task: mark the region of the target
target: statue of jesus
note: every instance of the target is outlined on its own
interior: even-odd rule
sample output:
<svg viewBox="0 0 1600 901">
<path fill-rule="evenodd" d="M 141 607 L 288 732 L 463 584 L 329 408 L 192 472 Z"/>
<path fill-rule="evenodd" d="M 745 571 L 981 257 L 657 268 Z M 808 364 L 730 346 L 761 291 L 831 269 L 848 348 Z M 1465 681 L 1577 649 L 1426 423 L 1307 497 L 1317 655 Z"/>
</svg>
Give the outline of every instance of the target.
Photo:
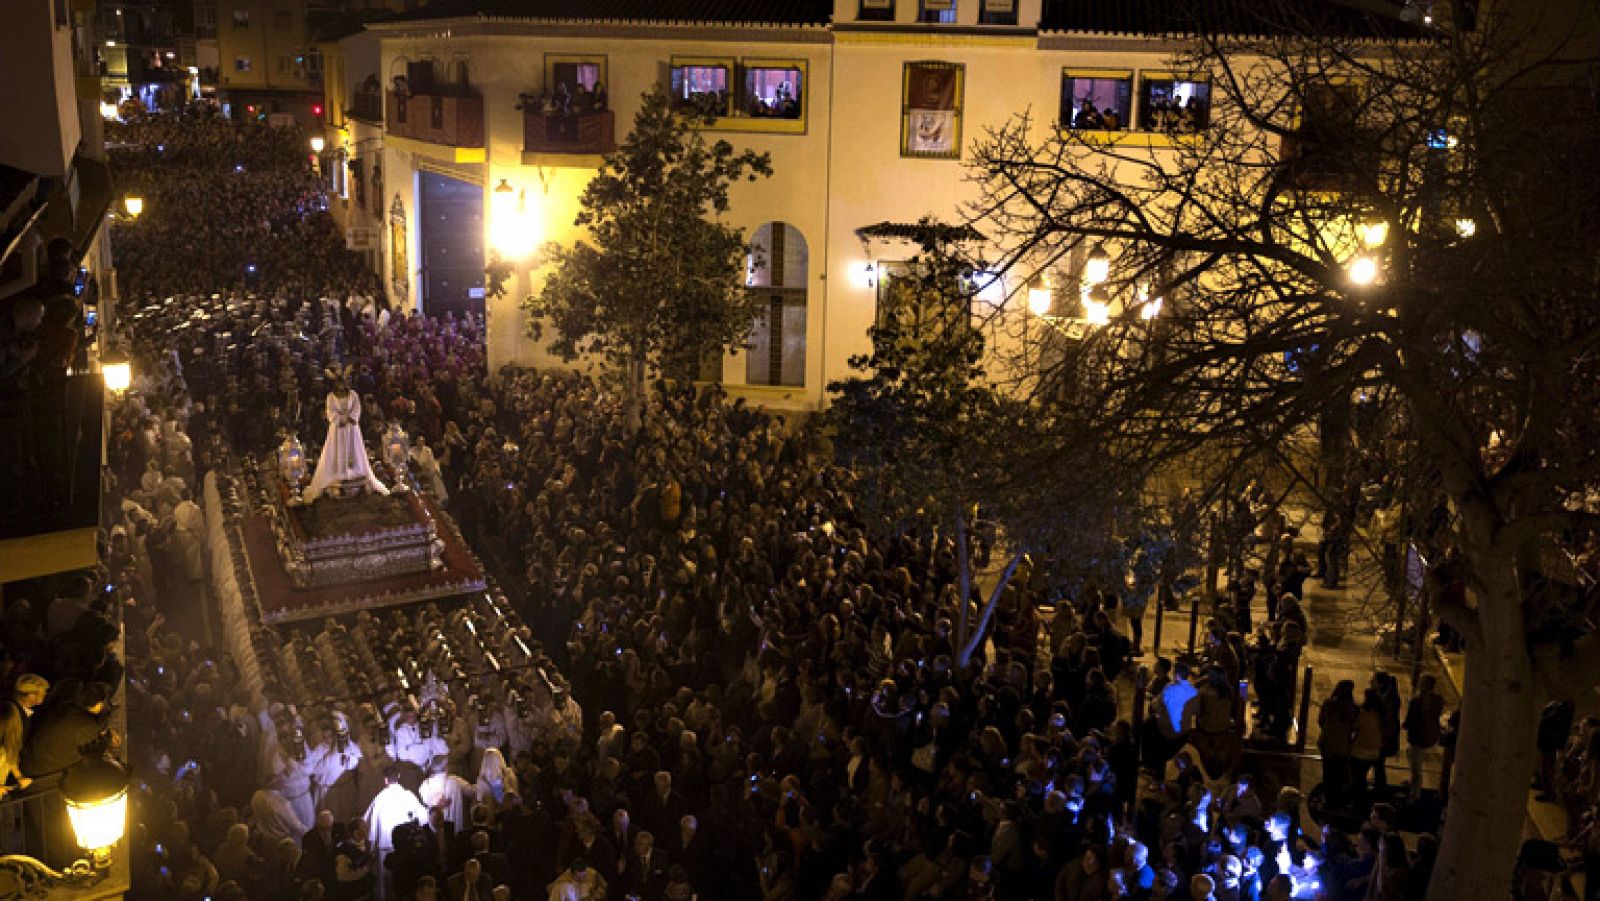
<svg viewBox="0 0 1600 901">
<path fill-rule="evenodd" d="M 388 490 L 372 472 L 360 429 L 361 405 L 359 396 L 349 385 L 351 369 L 347 367 L 341 372 L 328 371 L 335 385 L 326 398 L 327 435 L 306 499 L 313 502 L 332 486 L 338 485 L 340 490 L 359 484 L 377 494 L 387 494 Z"/>
</svg>

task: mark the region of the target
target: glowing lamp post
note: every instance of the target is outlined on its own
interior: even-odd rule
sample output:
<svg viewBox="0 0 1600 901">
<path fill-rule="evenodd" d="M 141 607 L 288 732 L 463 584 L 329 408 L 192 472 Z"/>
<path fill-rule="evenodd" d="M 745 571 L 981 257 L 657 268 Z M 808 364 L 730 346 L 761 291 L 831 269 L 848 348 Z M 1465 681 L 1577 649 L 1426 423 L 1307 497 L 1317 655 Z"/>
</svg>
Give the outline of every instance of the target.
<svg viewBox="0 0 1600 901">
<path fill-rule="evenodd" d="M 1110 323 L 1110 301 L 1109 296 L 1103 286 L 1096 285 L 1085 296 L 1083 301 L 1084 315 L 1084 321 L 1091 326 L 1103 326 Z"/>
<path fill-rule="evenodd" d="M 107 350 L 101 357 L 101 372 L 106 388 L 114 394 L 119 395 L 127 391 L 131 385 L 131 362 L 121 350 L 113 347 Z"/>
<path fill-rule="evenodd" d="M 62 779 L 61 790 L 77 843 L 90 853 L 87 860 L 77 860 L 59 872 L 30 856 L 17 854 L 0 856 L 0 873 L 11 878 L 0 877 L 0 887 L 17 891 L 15 896 L 44 897 L 54 889 L 76 890 L 89 888 L 105 879 L 111 863 L 111 850 L 126 834 L 128 772 L 115 761 L 98 759 L 83 762 L 69 770 Z"/>
<path fill-rule="evenodd" d="M 326 146 L 326 142 L 324 137 L 319 135 L 311 137 L 309 142 L 312 152 L 316 154 L 321 154 Z"/>
<path fill-rule="evenodd" d="M 533 251 L 535 244 L 534 228 L 526 209 L 526 193 L 513 188 L 505 178 L 492 191 L 489 245 L 506 260 L 521 260 L 527 258 Z"/>
<path fill-rule="evenodd" d="M 1351 283 L 1358 287 L 1368 287 L 1376 282 L 1378 275 L 1378 264 L 1376 259 L 1369 255 L 1361 255 L 1352 260 L 1347 267 L 1347 275 Z"/>
<path fill-rule="evenodd" d="M 1043 280 L 1035 278 L 1029 285 L 1027 296 L 1027 304 L 1029 312 L 1038 317 L 1044 317 L 1050 314 L 1053 307 L 1053 293 Z"/>
<path fill-rule="evenodd" d="M 1091 287 L 1100 285 L 1109 278 L 1110 256 L 1103 244 L 1097 244 L 1090 252 L 1085 262 L 1083 281 Z"/>
<path fill-rule="evenodd" d="M 68 771 L 62 782 L 62 790 L 71 824 L 79 845 L 89 852 L 95 870 L 104 870 L 109 866 L 111 849 L 125 834 L 127 813 L 127 773 L 120 764 L 103 758 L 87 761 Z"/>
<path fill-rule="evenodd" d="M 141 214 L 144 207 L 144 201 L 141 195 L 131 194 L 124 198 L 124 206 L 130 218 L 136 218 Z"/>
</svg>

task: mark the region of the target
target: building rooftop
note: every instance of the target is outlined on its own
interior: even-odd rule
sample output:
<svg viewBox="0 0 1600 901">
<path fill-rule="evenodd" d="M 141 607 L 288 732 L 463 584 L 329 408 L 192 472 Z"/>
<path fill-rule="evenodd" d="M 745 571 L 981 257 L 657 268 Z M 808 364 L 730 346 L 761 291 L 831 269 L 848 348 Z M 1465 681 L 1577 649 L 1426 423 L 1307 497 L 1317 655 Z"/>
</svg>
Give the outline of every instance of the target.
<svg viewBox="0 0 1600 901">
<path fill-rule="evenodd" d="M 1399 20 L 1402 7 L 1389 0 L 1115 0 L 1045 0 L 1039 31 L 1157 36 L 1207 34 L 1266 36 L 1293 32 L 1348 35 L 1362 37 L 1416 37 L 1414 27 Z M 831 0 L 436 0 L 424 7 L 387 17 L 384 22 L 403 22 L 469 18 L 664 24 L 828 26 L 834 9 Z"/>
<path fill-rule="evenodd" d="M 1400 7 L 1390 7 L 1387 0 L 1374 0 L 1361 6 L 1330 0 L 1045 0 L 1039 31 L 1159 36 L 1204 34 L 1250 36 L 1271 36 L 1285 34 L 1327 34 L 1363 37 L 1413 37 L 1414 28 L 1398 20 Z"/>
<path fill-rule="evenodd" d="M 399 22 L 471 17 L 562 21 L 813 26 L 828 25 L 833 9 L 832 0 L 437 0 L 425 7 L 396 15 L 386 21 Z"/>
</svg>

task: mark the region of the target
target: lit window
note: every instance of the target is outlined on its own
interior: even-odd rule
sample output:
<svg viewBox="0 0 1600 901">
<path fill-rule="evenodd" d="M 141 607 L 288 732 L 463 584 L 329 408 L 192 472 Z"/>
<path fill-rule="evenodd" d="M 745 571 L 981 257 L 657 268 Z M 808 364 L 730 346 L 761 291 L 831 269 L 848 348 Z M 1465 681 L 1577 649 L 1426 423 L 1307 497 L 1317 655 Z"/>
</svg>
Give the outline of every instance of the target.
<svg viewBox="0 0 1600 901">
<path fill-rule="evenodd" d="M 248 10 L 242 9 L 235 9 L 233 12 L 233 19 L 234 27 L 242 29 L 250 27 L 250 15 Z"/>
<path fill-rule="evenodd" d="M 803 113 L 803 71 L 799 68 L 749 66 L 744 69 L 744 114 L 757 118 L 801 119 Z"/>
<path fill-rule="evenodd" d="M 1119 131 L 1127 129 L 1131 122 L 1132 72 L 1125 70 L 1070 70 L 1063 71 L 1060 116 L 1060 123 L 1063 128 L 1078 130 Z"/>
<path fill-rule="evenodd" d="M 1206 81 L 1183 80 L 1175 77 L 1146 74 L 1142 80 L 1140 99 L 1139 128 L 1149 132 L 1190 133 L 1204 130 L 1209 124 L 1210 84 Z"/>
<path fill-rule="evenodd" d="M 252 71 L 252 64 L 249 56 L 236 56 L 234 62 L 235 72 L 248 72 Z"/>
<path fill-rule="evenodd" d="M 955 24 L 957 20 L 956 0 L 920 0 L 919 21 L 924 23 L 947 24 Z"/>
<path fill-rule="evenodd" d="M 730 89 L 732 63 L 725 61 L 687 61 L 673 64 L 671 71 L 671 94 L 675 105 L 679 110 L 714 116 L 729 116 L 732 112 L 732 101 Z"/>
</svg>

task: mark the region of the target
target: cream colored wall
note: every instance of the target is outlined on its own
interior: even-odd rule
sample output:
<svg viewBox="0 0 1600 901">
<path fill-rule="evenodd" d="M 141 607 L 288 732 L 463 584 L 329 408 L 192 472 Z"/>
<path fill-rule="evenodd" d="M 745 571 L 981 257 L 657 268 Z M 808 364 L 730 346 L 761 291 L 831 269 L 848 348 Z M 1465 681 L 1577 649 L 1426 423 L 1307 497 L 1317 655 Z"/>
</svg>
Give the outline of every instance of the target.
<svg viewBox="0 0 1600 901">
<path fill-rule="evenodd" d="M 607 54 L 607 85 L 620 142 L 628 131 L 641 94 L 665 76 L 672 55 L 801 58 L 808 61 L 807 132 L 802 135 L 714 132 L 738 146 L 772 153 L 774 177 L 734 187 L 729 219 L 750 234 L 764 221 L 784 221 L 802 231 L 809 248 L 806 381 L 803 389 L 749 388 L 751 398 L 780 407 L 818 407 L 825 402 L 825 385 L 848 374 L 848 358 L 871 350 L 868 331 L 876 315 L 876 292 L 861 284 L 862 265 L 907 259 L 916 248 L 886 244 L 864 249 L 854 230 L 881 221 L 913 222 L 926 215 L 959 222 L 967 205 L 980 199 L 966 177 L 972 142 L 1021 111 L 1032 109 L 1035 141 L 1056 125 L 1062 68 L 1166 69 L 1169 53 L 1145 40 L 1098 37 L 1079 41 L 993 34 L 958 34 L 947 31 L 832 31 L 827 43 L 731 41 L 626 37 L 617 29 L 604 36 L 464 35 L 439 28 L 431 39 L 384 34 L 382 42 L 383 79 L 404 68 L 400 61 L 430 55 L 445 67 L 458 54 L 469 54 L 472 83 L 484 93 L 488 161 L 482 166 L 486 217 L 493 217 L 492 188 L 504 180 L 527 196 L 527 216 L 541 241 L 574 241 L 577 200 L 594 169 L 522 166 L 523 121 L 515 107 L 518 93 L 543 89 L 545 53 Z M 931 160 L 900 157 L 902 67 L 911 61 L 940 61 L 964 64 L 962 160 Z M 565 365 L 527 337 L 519 300 L 540 283 L 539 271 L 521 266 L 503 297 L 490 303 L 490 364 Z M 387 148 L 384 259 L 388 265 L 387 205 L 398 191 L 408 212 L 412 267 L 409 302 L 414 303 L 417 229 L 412 194 L 417 161 Z M 1012 356 L 1017 340 L 1038 341 L 1044 325 L 1027 319 L 1025 288 L 1012 282 L 1016 297 L 992 335 L 1003 356 Z M 731 390 L 744 383 L 746 363 L 742 354 L 726 359 L 723 374 Z M 1018 12 L 1025 25 L 1037 17 L 1038 0 L 1024 0 Z M 961 0 L 960 16 L 977 18 L 975 0 Z M 915 15 L 915 0 L 899 0 L 900 16 Z M 1172 150 L 1126 148 L 1125 154 L 1170 154 Z"/>
<path fill-rule="evenodd" d="M 526 197 L 526 214 L 540 242 L 572 243 L 579 233 L 573 224 L 581 193 L 596 171 L 593 167 L 523 166 L 523 114 L 515 108 L 519 93 L 543 90 L 545 54 L 606 54 L 606 82 L 619 144 L 625 138 L 643 94 L 668 77 L 669 61 L 674 55 L 803 59 L 808 65 L 807 133 L 797 135 L 709 130 L 707 137 L 772 155 L 774 177 L 754 183 L 742 182 L 733 187 L 729 221 L 749 233 L 766 221 L 783 221 L 801 230 L 811 250 L 809 281 L 807 399 L 820 399 L 823 367 L 814 350 L 822 340 L 826 214 L 828 47 L 812 43 L 710 43 L 703 40 L 633 39 L 587 37 L 473 36 L 449 38 L 388 38 L 383 41 L 384 78 L 403 67 L 402 60 L 431 55 L 443 68 L 459 53 L 469 54 L 470 79 L 484 97 L 486 145 L 485 212 L 493 218 L 493 188 L 503 180 Z M 517 267 L 504 296 L 489 303 L 489 358 L 494 368 L 509 362 L 527 366 L 567 365 L 549 353 L 545 344 L 526 338 L 526 321 L 519 300 L 542 284 L 542 273 L 525 264 Z M 418 162 L 386 149 L 385 181 L 415 173 Z M 729 382 L 744 382 L 743 354 L 728 359 L 723 371 Z M 409 183 L 401 192 L 409 215 L 415 216 Z M 390 198 L 399 186 L 385 187 Z"/>
</svg>

